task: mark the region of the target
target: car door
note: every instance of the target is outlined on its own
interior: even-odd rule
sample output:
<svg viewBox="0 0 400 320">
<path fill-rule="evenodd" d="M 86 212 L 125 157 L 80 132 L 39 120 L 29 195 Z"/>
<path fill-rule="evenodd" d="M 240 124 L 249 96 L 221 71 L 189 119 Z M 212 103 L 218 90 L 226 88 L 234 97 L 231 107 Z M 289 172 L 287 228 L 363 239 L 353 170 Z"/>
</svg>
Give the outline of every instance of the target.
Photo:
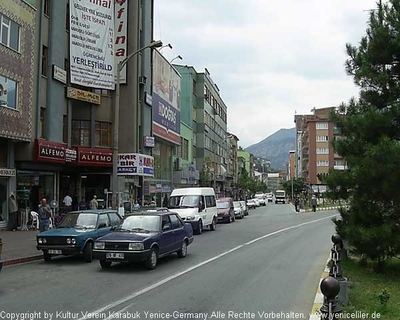
<svg viewBox="0 0 400 320">
<path fill-rule="evenodd" d="M 96 238 L 100 237 L 111 232 L 111 223 L 109 217 L 107 213 L 101 213 L 98 218 L 97 230 L 96 234 Z"/>
<path fill-rule="evenodd" d="M 173 231 L 173 241 L 171 246 L 173 251 L 174 250 L 179 250 L 181 247 L 182 242 L 186 234 L 186 232 L 183 225 L 176 215 L 177 214 L 170 214 L 169 216 L 171 223 Z"/>
<path fill-rule="evenodd" d="M 159 247 L 160 247 L 159 252 L 161 254 L 165 254 L 170 252 L 173 250 L 174 234 L 174 230 L 172 229 L 172 225 L 170 220 L 169 215 L 162 215 L 161 218 L 162 221 L 161 226 L 161 231 Z"/>
</svg>

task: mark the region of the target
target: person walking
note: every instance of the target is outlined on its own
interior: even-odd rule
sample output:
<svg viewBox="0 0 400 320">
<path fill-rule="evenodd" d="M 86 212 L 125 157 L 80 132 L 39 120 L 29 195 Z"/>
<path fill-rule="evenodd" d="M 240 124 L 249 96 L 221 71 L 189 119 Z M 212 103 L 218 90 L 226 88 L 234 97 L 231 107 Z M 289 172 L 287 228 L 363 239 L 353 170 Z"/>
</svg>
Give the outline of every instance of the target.
<svg viewBox="0 0 400 320">
<path fill-rule="evenodd" d="M 299 212 L 300 200 L 298 196 L 296 196 L 295 201 L 295 211 L 298 212 Z"/>
<path fill-rule="evenodd" d="M 92 200 L 90 201 L 89 206 L 91 210 L 95 210 L 98 209 L 98 204 L 97 197 L 98 196 L 94 195 Z"/>
<path fill-rule="evenodd" d="M 18 206 L 15 195 L 14 193 L 11 193 L 9 197 L 9 230 L 12 231 L 16 231 L 18 226 Z"/>
<path fill-rule="evenodd" d="M 311 203 L 313 211 L 314 212 L 316 212 L 317 202 L 316 196 L 314 194 L 311 199 Z"/>
<path fill-rule="evenodd" d="M 71 211 L 72 209 L 72 204 L 73 200 L 72 199 L 69 195 L 68 193 L 67 193 L 63 200 L 64 205 L 65 209 L 65 213 L 67 213 Z"/>
<path fill-rule="evenodd" d="M 52 212 L 50 207 L 47 203 L 47 199 L 43 198 L 39 207 L 39 208 L 38 212 L 40 221 L 39 222 L 39 228 L 40 232 L 46 231 L 49 230 L 51 215 L 52 217 Z"/>
</svg>

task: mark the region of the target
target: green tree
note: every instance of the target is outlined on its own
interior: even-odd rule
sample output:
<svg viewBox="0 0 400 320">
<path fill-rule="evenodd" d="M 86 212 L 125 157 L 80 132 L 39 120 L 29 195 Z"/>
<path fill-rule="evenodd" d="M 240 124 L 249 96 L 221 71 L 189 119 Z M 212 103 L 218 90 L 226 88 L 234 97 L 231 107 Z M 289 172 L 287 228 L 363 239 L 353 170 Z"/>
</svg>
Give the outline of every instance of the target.
<svg viewBox="0 0 400 320">
<path fill-rule="evenodd" d="M 298 195 L 302 192 L 304 185 L 304 180 L 301 178 L 296 178 L 289 180 L 282 183 L 282 185 L 286 193 L 289 197 L 292 197 L 292 181 L 293 183 L 293 191 L 294 195 Z"/>
<path fill-rule="evenodd" d="M 200 185 L 203 187 L 207 187 L 211 186 L 212 179 L 211 166 L 211 160 L 208 156 L 204 158 L 201 172 L 200 173 Z"/>
<path fill-rule="evenodd" d="M 362 38 L 359 46 L 346 45 L 347 53 L 346 72 L 354 78 L 354 83 L 360 87 L 360 96 L 341 105 L 338 112 L 331 115 L 331 119 L 343 137 L 333 142 L 334 149 L 346 159 L 349 169 L 345 171 L 331 170 L 326 180 L 330 191 L 329 196 L 335 199 L 347 199 L 349 203 L 349 210 L 341 210 L 341 219 L 334 219 L 338 233 L 351 244 L 355 253 L 377 262 L 378 270 L 382 270 L 387 260 L 400 253 L 400 193 L 397 188 L 400 180 L 400 171 L 398 167 L 400 163 L 400 44 L 400 1 L 391 0 L 384 4 L 378 2 L 376 10 L 371 11 L 366 35 Z"/>
</svg>

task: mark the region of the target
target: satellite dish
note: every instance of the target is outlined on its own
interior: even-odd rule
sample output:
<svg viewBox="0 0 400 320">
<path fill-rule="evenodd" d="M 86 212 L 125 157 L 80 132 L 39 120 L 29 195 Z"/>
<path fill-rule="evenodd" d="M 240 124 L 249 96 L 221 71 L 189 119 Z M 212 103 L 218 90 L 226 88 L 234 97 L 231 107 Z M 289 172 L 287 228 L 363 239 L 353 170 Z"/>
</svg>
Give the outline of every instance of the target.
<svg viewBox="0 0 400 320">
<path fill-rule="evenodd" d="M 50 206 L 53 210 L 54 209 L 58 208 L 58 201 L 57 200 L 53 200 L 50 202 Z"/>
</svg>

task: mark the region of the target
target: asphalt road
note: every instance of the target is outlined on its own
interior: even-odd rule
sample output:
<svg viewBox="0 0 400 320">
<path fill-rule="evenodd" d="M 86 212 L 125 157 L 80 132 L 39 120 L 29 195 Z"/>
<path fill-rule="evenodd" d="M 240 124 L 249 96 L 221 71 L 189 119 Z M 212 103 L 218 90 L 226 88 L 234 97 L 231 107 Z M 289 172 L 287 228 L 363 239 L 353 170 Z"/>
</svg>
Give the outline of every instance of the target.
<svg viewBox="0 0 400 320">
<path fill-rule="evenodd" d="M 196 236 L 186 258 L 180 259 L 174 255 L 160 260 L 157 269 L 149 271 L 138 265 L 133 266 L 114 264 L 111 270 L 102 270 L 97 261 L 88 264 L 79 258 L 59 258 L 47 263 L 40 261 L 22 265 L 5 267 L 0 275 L 0 319 L 10 319 L 24 312 L 37 312 L 29 315 L 31 319 L 78 319 L 90 319 L 96 317 L 100 319 L 132 318 L 149 319 L 269 319 L 277 318 L 294 319 L 308 319 L 320 277 L 332 246 L 330 239 L 334 229 L 331 219 L 337 212 L 325 211 L 314 213 L 295 213 L 289 205 L 270 204 L 251 211 L 248 217 L 230 224 L 218 224 L 216 232 L 206 231 L 201 236 Z"/>
</svg>

